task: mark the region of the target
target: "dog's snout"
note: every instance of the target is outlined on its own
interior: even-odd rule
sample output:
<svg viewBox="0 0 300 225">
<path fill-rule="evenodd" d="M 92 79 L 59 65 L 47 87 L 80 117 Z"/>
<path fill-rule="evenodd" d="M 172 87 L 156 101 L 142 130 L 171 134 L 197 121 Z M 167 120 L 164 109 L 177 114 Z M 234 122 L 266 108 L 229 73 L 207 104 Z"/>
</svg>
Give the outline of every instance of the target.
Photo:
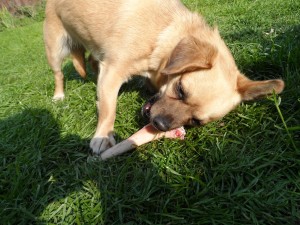
<svg viewBox="0 0 300 225">
<path fill-rule="evenodd" d="M 152 119 L 152 125 L 157 129 L 161 131 L 168 131 L 170 128 L 170 119 L 169 119 L 166 117 L 161 116 L 157 116 Z"/>
</svg>

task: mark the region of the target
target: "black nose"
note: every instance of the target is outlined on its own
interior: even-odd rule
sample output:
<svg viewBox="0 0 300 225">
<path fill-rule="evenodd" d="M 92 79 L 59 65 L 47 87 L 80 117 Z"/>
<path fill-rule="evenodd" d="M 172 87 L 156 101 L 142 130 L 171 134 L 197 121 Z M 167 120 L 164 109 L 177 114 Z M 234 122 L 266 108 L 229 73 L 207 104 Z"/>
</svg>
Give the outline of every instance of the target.
<svg viewBox="0 0 300 225">
<path fill-rule="evenodd" d="M 169 119 L 166 117 L 161 116 L 157 116 L 152 119 L 152 125 L 157 129 L 161 131 L 168 131 L 170 128 L 170 119 Z"/>
</svg>

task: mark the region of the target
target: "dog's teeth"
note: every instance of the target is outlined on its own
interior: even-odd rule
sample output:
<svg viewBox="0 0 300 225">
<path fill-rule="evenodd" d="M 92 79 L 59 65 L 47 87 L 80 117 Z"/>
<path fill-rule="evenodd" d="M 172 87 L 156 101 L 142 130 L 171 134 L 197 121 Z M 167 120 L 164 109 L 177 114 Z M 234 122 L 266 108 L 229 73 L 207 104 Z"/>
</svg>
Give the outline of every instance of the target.
<svg viewBox="0 0 300 225">
<path fill-rule="evenodd" d="M 145 105 L 145 109 L 148 110 L 151 108 L 151 104 L 149 103 L 148 103 Z"/>
</svg>

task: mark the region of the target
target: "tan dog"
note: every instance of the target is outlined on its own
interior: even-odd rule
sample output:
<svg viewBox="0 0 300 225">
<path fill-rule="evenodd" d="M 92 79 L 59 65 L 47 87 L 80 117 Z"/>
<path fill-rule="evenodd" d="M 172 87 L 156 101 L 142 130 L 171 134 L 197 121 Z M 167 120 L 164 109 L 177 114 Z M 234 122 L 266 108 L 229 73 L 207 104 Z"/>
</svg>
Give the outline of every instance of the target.
<svg viewBox="0 0 300 225">
<path fill-rule="evenodd" d="M 221 38 L 217 29 L 212 29 L 208 26 L 200 15 L 191 12 L 178 0 L 52 0 L 47 0 L 46 17 L 44 25 L 44 36 L 47 55 L 49 63 L 55 75 L 55 87 L 54 100 L 64 99 L 63 78 L 61 67 L 62 61 L 67 55 L 71 54 L 75 68 L 82 77 L 86 76 L 84 57 L 85 50 L 90 51 L 93 57 L 100 62 L 100 71 L 98 79 L 97 90 L 99 101 L 99 118 L 96 132 L 90 145 L 94 153 L 98 154 L 115 144 L 113 133 L 118 92 L 122 84 L 135 74 L 146 76 L 159 91 L 158 95 L 143 107 L 144 114 L 148 115 L 153 126 L 159 130 L 164 131 L 179 127 L 183 125 L 201 125 L 220 118 L 230 111 L 243 100 L 250 100 L 269 95 L 274 91 L 279 94 L 284 88 L 284 82 L 280 80 L 252 81 L 240 73 L 230 52 Z"/>
</svg>

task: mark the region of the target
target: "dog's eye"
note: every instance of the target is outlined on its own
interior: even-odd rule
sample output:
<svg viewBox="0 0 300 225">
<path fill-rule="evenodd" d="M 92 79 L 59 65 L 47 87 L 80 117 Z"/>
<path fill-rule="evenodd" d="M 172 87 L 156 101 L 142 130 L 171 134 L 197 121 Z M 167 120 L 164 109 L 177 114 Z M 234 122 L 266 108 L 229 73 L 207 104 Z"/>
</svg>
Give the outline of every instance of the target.
<svg viewBox="0 0 300 225">
<path fill-rule="evenodd" d="M 176 89 L 176 91 L 177 95 L 180 100 L 184 100 L 186 96 L 182 85 L 181 81 L 177 84 Z"/>
<path fill-rule="evenodd" d="M 202 121 L 198 119 L 194 118 L 192 118 L 191 121 L 191 125 L 194 126 L 198 126 L 202 125 Z"/>
</svg>

